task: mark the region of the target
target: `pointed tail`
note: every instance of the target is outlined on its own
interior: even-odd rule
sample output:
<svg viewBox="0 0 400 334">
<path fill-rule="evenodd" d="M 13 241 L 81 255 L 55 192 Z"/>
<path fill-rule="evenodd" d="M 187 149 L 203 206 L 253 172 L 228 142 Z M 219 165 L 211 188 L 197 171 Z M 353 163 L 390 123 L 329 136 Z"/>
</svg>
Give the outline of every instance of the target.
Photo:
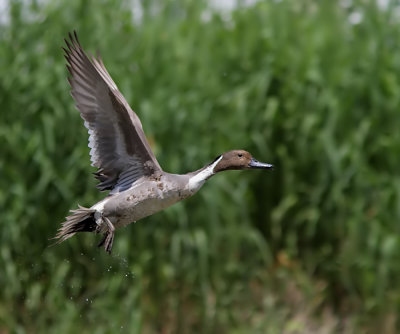
<svg viewBox="0 0 400 334">
<path fill-rule="evenodd" d="M 95 210 L 83 207 L 78 204 L 79 208 L 75 210 L 69 210 L 72 214 L 68 216 L 59 229 L 57 234 L 53 239 L 59 239 L 56 244 L 60 243 L 73 236 L 78 232 L 91 232 L 96 230 L 97 226 L 94 217 Z"/>
</svg>

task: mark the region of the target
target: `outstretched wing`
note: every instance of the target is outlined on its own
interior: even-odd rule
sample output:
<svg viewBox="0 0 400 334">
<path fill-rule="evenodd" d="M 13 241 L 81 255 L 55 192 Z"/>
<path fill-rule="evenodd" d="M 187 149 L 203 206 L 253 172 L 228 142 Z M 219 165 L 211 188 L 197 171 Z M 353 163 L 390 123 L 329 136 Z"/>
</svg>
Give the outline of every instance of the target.
<svg viewBox="0 0 400 334">
<path fill-rule="evenodd" d="M 89 134 L 89 143 L 92 166 L 99 168 L 94 176 L 101 182 L 96 186 L 101 190 L 110 190 L 117 192 L 122 191 L 130 187 L 140 177 L 153 174 L 162 171 L 145 137 L 140 120 L 130 107 L 107 71 L 100 57 L 91 57 L 91 61 L 81 47 L 76 32 L 73 34 L 69 34 L 69 41 L 65 40 L 67 48 L 64 48 L 67 67 L 71 75 L 68 79 L 71 86 L 71 93 Z"/>
</svg>

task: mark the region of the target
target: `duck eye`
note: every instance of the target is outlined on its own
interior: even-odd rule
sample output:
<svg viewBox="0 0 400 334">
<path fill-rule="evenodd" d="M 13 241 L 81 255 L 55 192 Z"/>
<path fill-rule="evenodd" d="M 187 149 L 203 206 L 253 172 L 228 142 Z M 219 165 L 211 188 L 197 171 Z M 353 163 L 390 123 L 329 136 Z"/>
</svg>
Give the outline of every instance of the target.
<svg viewBox="0 0 400 334">
<path fill-rule="evenodd" d="M 243 156 L 243 154 L 239 153 L 238 156 L 240 158 L 244 157 Z"/>
</svg>

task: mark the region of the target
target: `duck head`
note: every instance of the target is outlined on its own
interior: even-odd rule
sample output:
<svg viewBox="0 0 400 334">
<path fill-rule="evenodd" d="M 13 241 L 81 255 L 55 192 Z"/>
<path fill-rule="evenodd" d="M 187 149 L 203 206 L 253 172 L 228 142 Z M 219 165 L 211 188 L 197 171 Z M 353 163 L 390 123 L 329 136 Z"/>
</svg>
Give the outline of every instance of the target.
<svg viewBox="0 0 400 334">
<path fill-rule="evenodd" d="M 213 172 L 216 173 L 227 170 L 232 170 L 255 169 L 272 169 L 273 165 L 267 163 L 263 163 L 256 160 L 252 156 L 249 152 L 242 150 L 233 150 L 224 153 L 215 160 L 216 163 L 213 169 Z"/>
<path fill-rule="evenodd" d="M 219 156 L 211 163 L 202 168 L 196 172 L 188 173 L 189 179 L 187 187 L 191 195 L 198 191 L 205 181 L 217 173 L 222 171 L 231 170 L 256 169 L 269 169 L 273 168 L 273 165 L 265 163 L 260 162 L 254 159 L 250 153 L 246 151 L 242 150 L 234 150 L 232 151 L 226 152 Z"/>
</svg>

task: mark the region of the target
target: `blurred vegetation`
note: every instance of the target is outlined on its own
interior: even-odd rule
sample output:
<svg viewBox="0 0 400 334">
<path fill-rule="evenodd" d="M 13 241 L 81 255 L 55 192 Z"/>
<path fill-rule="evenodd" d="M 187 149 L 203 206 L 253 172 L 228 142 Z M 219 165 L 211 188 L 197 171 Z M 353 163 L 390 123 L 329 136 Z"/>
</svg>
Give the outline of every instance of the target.
<svg viewBox="0 0 400 334">
<path fill-rule="evenodd" d="M 400 27 L 398 2 L 389 2 L 388 8 L 378 8 L 376 1 L 263 1 L 247 6 L 240 3 L 232 10 L 216 10 L 202 1 L 151 1 L 147 2 L 71 0 L 67 1 L 9 1 L 9 18 L 0 25 L 0 212 L 0 333 L 136 333 L 376 333 L 396 333 L 399 329 L 400 293 L 400 112 Z M 48 247 L 63 217 L 78 204 L 89 206 L 106 195 L 96 191 L 87 149 L 87 132 L 70 96 L 62 50 L 63 38 L 75 28 L 86 51 L 99 52 L 118 86 L 138 114 L 161 165 L 166 171 L 180 173 L 196 170 L 223 151 L 238 148 L 248 149 L 257 159 L 277 165 L 274 172 L 228 172 L 212 178 L 196 196 L 117 232 L 112 257 L 96 247 L 98 235 L 81 234 L 58 246 Z"/>
</svg>

